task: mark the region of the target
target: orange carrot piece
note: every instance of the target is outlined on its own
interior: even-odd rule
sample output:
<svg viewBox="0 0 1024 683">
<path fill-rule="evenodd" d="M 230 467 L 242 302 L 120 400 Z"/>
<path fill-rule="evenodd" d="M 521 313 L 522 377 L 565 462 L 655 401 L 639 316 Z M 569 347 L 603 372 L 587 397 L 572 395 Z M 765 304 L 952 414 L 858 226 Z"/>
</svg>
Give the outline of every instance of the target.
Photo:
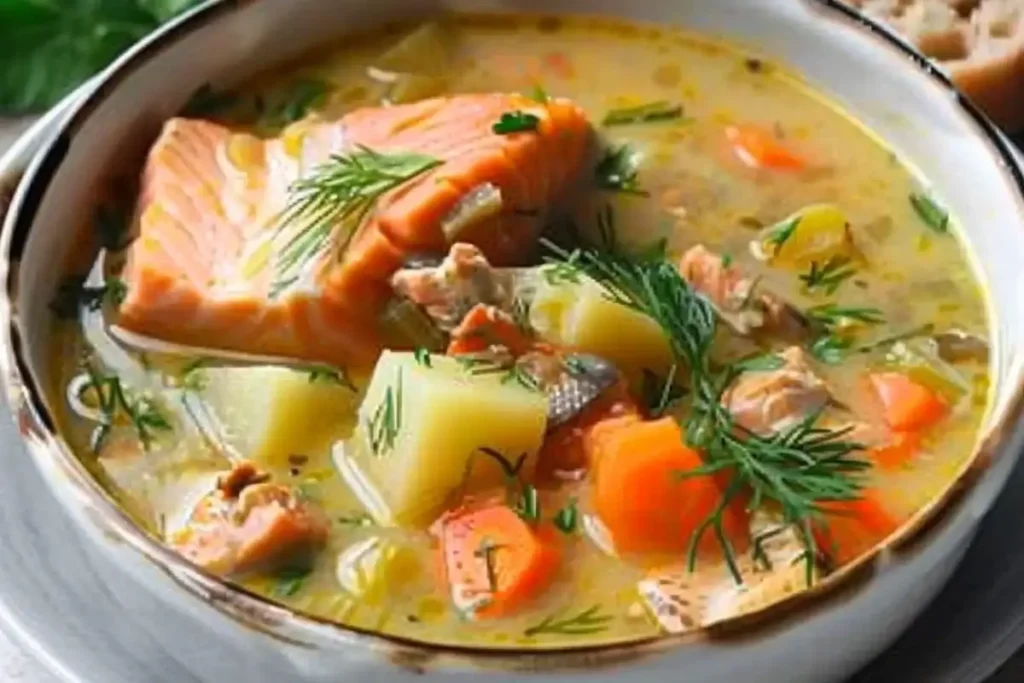
<svg viewBox="0 0 1024 683">
<path fill-rule="evenodd" d="M 868 459 L 877 466 L 884 470 L 898 469 L 908 463 L 920 449 L 922 438 L 918 432 L 894 432 L 888 442 L 871 448 L 868 452 Z"/>
<path fill-rule="evenodd" d="M 754 125 L 732 125 L 725 128 L 725 135 L 735 154 L 742 162 L 751 167 L 790 171 L 798 171 L 807 167 L 807 161 L 780 142 L 768 131 Z"/>
<path fill-rule="evenodd" d="M 679 475 L 704 465 L 700 455 L 685 445 L 679 425 L 671 417 L 651 422 L 635 422 L 607 432 L 595 446 L 596 480 L 593 494 L 595 509 L 610 533 L 617 549 L 626 552 L 679 552 L 687 548 L 694 533 L 717 508 L 722 500 L 723 490 L 717 477 L 701 475 L 686 478 Z M 744 548 L 749 536 L 746 512 L 738 496 L 724 512 L 724 530 L 737 549 Z M 706 552 L 718 549 L 718 541 L 710 528 L 701 539 L 699 550 Z"/>
<path fill-rule="evenodd" d="M 443 572 L 456 607 L 472 618 L 493 618 L 509 614 L 544 591 L 550 584 L 559 566 L 562 555 L 557 531 L 551 526 L 532 527 L 507 506 L 493 505 L 488 507 L 456 513 L 440 522 L 440 550 Z"/>
<path fill-rule="evenodd" d="M 896 530 L 899 525 L 898 520 L 887 511 L 879 500 L 876 491 L 866 489 L 858 500 L 821 503 L 820 507 L 825 514 L 824 522 L 815 525 L 814 534 L 817 545 L 838 567 L 852 561 L 870 550 Z"/>
<path fill-rule="evenodd" d="M 881 404 L 886 421 L 892 429 L 902 431 L 913 431 L 928 428 L 943 419 L 949 411 L 949 406 L 940 395 L 899 372 L 871 373 L 869 379 Z"/>
<path fill-rule="evenodd" d="M 554 480 L 557 472 L 569 472 L 589 468 L 592 464 L 592 453 L 593 447 L 590 443 L 592 436 L 608 428 L 609 423 L 626 424 L 639 420 L 639 407 L 630 395 L 624 382 L 620 382 L 596 399 L 571 421 L 557 428 L 547 435 L 538 457 L 537 477 L 542 480 Z"/>
<path fill-rule="evenodd" d="M 514 356 L 522 355 L 532 347 L 533 340 L 517 326 L 511 318 L 496 307 L 478 303 L 465 317 L 458 327 L 452 333 L 452 338 L 447 351 L 448 356 L 484 351 L 492 345 L 505 345 Z"/>
</svg>

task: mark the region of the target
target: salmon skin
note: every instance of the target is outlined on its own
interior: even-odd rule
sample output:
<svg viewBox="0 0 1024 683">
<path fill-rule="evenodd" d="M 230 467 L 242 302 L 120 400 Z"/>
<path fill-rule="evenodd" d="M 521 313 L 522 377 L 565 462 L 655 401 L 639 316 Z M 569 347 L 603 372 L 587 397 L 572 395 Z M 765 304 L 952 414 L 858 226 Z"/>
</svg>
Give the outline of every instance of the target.
<svg viewBox="0 0 1024 683">
<path fill-rule="evenodd" d="M 137 238 L 131 245 L 124 274 L 128 292 L 119 310 L 118 324 L 130 331 L 176 343 L 363 367 L 373 364 L 383 344 L 377 317 L 392 293 L 388 278 L 413 254 L 446 253 L 450 244 L 442 226 L 484 190 L 491 194 L 490 214 L 458 231 L 458 241 L 476 243 L 494 265 L 520 264 L 533 253 L 543 219 L 573 188 L 592 153 L 593 131 L 582 110 L 569 100 L 554 99 L 542 104 L 516 94 L 476 94 L 432 99 L 402 106 L 359 109 L 334 122 L 302 121 L 285 130 L 279 138 L 262 139 L 201 120 L 171 119 L 147 159 L 136 217 Z M 288 205 L 290 187 L 333 156 L 364 149 L 383 154 L 421 154 L 437 161 L 437 165 L 380 197 L 369 215 L 339 253 L 320 253 L 305 280 L 276 293 L 281 215 Z M 536 129 L 500 134 L 492 129 L 505 113 L 519 111 L 538 117 Z"/>
</svg>

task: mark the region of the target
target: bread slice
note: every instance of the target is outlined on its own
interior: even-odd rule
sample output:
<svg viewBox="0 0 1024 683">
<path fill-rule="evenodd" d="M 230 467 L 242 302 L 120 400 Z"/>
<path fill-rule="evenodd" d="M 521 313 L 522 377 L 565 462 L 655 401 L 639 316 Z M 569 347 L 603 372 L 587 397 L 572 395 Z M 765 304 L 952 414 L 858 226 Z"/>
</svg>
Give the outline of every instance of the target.
<svg viewBox="0 0 1024 683">
<path fill-rule="evenodd" d="M 846 0 L 852 5 L 892 26 L 923 53 L 935 60 L 948 72 L 960 88 L 982 107 L 995 122 L 1012 131 L 1024 127 L 1024 0 Z"/>
</svg>

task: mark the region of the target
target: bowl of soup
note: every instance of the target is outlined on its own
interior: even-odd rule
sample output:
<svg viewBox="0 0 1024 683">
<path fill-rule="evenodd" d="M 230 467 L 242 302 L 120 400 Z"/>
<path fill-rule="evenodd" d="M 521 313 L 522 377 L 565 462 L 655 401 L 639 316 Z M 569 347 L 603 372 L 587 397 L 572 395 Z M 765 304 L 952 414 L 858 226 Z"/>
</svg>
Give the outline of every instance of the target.
<svg viewBox="0 0 1024 683">
<path fill-rule="evenodd" d="M 892 641 L 947 580 L 1012 467 L 1021 386 L 1018 252 L 1024 249 L 1021 170 L 1007 142 L 934 68 L 886 31 L 833 2 L 591 3 L 583 15 L 573 2 L 222 2 L 201 6 L 134 48 L 81 96 L 26 172 L 3 227 L 4 382 L 34 461 L 84 530 L 128 573 L 208 628 L 288 657 L 301 681 L 344 677 L 523 680 L 659 680 L 683 670 L 694 681 L 841 681 Z"/>
</svg>

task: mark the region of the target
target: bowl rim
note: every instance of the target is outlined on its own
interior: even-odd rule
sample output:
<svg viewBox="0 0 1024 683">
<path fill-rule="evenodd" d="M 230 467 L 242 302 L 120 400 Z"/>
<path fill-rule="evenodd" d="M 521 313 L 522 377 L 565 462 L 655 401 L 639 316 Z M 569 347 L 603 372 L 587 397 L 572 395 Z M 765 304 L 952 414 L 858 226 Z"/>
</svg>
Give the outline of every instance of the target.
<svg viewBox="0 0 1024 683">
<path fill-rule="evenodd" d="M 289 608 L 197 567 L 138 526 L 76 456 L 56 429 L 56 422 L 42 400 L 24 353 L 16 308 L 18 250 L 25 242 L 54 175 L 70 145 L 71 137 L 120 82 L 167 45 L 230 12 L 244 8 L 247 0 L 208 0 L 143 38 L 82 89 L 83 95 L 65 100 L 68 110 L 48 141 L 42 143 L 24 172 L 7 212 L 0 241 L 0 379 L 21 434 L 32 455 L 48 458 L 67 479 L 91 523 L 116 542 L 124 543 L 140 558 L 155 566 L 192 597 L 208 603 L 241 625 L 298 648 L 318 648 L 318 641 L 357 646 L 386 654 L 396 663 L 421 672 L 429 664 L 464 665 L 508 671 L 564 671 L 624 664 L 701 640 L 743 637 L 764 626 L 779 626 L 785 616 L 806 614 L 836 602 L 838 596 L 869 585 L 888 551 L 920 548 L 922 539 L 945 526 L 990 472 L 990 465 L 1007 455 L 1017 419 L 1024 414 L 1024 377 L 1019 381 L 999 419 L 982 434 L 973 457 L 952 483 L 883 543 L 821 583 L 754 612 L 682 634 L 663 634 L 623 642 L 556 648 L 491 648 L 427 642 L 347 625 Z M 893 30 L 838 0 L 799 0 L 836 20 L 840 20 L 897 50 L 911 66 L 949 92 L 962 113 L 975 125 L 978 139 L 991 147 L 1019 202 L 1024 205 L 1024 173 L 1007 139 L 937 66 Z M 985 505 L 986 510 L 1003 486 L 998 482 Z M 38 133 L 34 126 L 24 137 Z"/>
</svg>

